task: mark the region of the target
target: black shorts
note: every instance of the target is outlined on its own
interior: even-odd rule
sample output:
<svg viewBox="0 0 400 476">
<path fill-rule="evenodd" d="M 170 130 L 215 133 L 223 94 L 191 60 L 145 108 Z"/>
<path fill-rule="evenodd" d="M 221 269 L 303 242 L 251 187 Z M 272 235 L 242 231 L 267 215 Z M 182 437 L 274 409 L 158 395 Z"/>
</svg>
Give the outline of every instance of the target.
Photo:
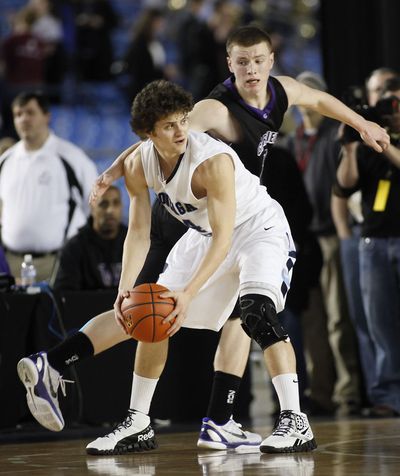
<svg viewBox="0 0 400 476">
<path fill-rule="evenodd" d="M 162 272 L 163 271 L 166 259 L 170 251 L 175 244 L 188 229 L 185 225 L 171 215 L 159 201 L 155 200 L 152 208 L 151 225 L 151 241 L 150 248 L 143 267 L 136 281 L 135 285 L 146 283 L 155 283 Z M 240 317 L 240 307 L 238 301 L 229 319 Z"/>
</svg>

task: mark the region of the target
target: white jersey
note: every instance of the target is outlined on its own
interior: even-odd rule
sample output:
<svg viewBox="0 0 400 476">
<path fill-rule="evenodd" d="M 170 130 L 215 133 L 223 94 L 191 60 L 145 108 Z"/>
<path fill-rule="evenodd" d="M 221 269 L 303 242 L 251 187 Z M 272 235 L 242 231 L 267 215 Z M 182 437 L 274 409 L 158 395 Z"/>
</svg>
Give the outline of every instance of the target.
<svg viewBox="0 0 400 476">
<path fill-rule="evenodd" d="M 169 179 L 164 179 L 153 142 L 149 139 L 140 146 L 141 157 L 147 185 L 154 190 L 160 201 L 172 215 L 189 227 L 207 236 L 211 235 L 211 227 L 208 219 L 207 202 L 207 196 L 197 200 L 192 191 L 191 186 L 193 175 L 198 166 L 210 158 L 222 153 L 227 154 L 232 158 L 235 169 L 236 211 L 235 228 L 261 211 L 271 207 L 271 212 L 274 213 L 271 197 L 266 193 L 266 188 L 259 183 L 259 178 L 252 174 L 246 169 L 233 149 L 224 143 L 211 138 L 208 134 L 190 131 L 188 137 L 187 148 Z"/>
<path fill-rule="evenodd" d="M 81 226 L 85 224 L 89 212 L 88 199 L 92 185 L 98 175 L 94 164 L 81 149 L 51 133 L 41 149 L 33 152 L 27 151 L 22 140 L 5 152 L 0 159 L 0 199 L 2 203 L 2 240 L 6 248 L 19 252 L 47 252 L 60 249 L 64 240 L 65 232 L 68 226 L 68 237 L 74 235 Z M 76 204 L 69 224 L 69 218 L 71 198 Z M 74 183 L 71 187 L 71 175 Z"/>
</svg>

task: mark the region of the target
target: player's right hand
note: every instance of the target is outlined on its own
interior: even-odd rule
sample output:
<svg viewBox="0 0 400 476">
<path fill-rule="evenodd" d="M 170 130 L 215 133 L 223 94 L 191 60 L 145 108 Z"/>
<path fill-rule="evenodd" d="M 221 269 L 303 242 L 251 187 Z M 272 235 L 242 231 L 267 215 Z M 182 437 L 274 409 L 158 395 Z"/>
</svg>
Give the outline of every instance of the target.
<svg viewBox="0 0 400 476">
<path fill-rule="evenodd" d="M 129 334 L 126 329 L 124 324 L 124 320 L 121 309 L 122 303 L 125 298 L 129 297 L 130 293 L 129 290 L 119 290 L 118 294 L 113 306 L 114 310 L 114 317 L 117 324 L 123 331 L 125 334 L 129 335 Z"/>
<path fill-rule="evenodd" d="M 359 132 L 362 139 L 367 145 L 371 147 L 376 151 L 380 153 L 386 150 L 390 144 L 390 137 L 385 129 L 373 122 L 369 121 L 365 121 L 363 129 Z"/>
</svg>

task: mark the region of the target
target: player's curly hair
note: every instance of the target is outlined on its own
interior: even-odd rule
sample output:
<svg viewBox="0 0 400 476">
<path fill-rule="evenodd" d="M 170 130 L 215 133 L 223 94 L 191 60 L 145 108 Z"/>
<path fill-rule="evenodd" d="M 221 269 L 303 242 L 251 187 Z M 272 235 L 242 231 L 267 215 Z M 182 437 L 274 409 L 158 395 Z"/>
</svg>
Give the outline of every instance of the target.
<svg viewBox="0 0 400 476">
<path fill-rule="evenodd" d="M 179 112 L 188 113 L 192 110 L 194 105 L 192 95 L 176 84 L 165 80 L 156 80 L 145 86 L 136 96 L 133 102 L 131 110 L 131 119 L 130 124 L 133 131 L 141 137 L 153 131 L 156 122 L 172 114 Z"/>
</svg>

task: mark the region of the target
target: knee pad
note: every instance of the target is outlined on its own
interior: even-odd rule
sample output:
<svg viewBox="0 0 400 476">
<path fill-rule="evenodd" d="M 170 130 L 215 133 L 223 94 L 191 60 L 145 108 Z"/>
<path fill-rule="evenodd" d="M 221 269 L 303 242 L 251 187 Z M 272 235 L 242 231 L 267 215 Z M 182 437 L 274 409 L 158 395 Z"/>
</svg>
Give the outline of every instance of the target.
<svg viewBox="0 0 400 476">
<path fill-rule="evenodd" d="M 270 346 L 280 341 L 288 339 L 288 335 L 286 331 L 279 321 L 273 301 L 267 296 L 255 294 L 249 294 L 240 298 L 241 316 L 242 326 L 247 335 L 256 341 L 263 351 Z"/>
</svg>

